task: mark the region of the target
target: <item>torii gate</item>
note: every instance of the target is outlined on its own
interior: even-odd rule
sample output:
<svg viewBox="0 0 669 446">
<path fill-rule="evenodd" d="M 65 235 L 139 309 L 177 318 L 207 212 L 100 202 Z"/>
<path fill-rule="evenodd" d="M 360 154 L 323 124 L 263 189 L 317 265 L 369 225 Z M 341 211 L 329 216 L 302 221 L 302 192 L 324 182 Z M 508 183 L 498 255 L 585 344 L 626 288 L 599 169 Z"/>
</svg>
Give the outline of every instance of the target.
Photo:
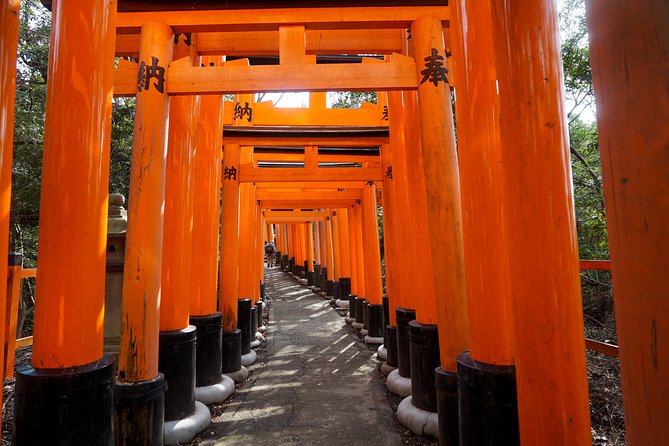
<svg viewBox="0 0 669 446">
<path fill-rule="evenodd" d="M 164 187 L 168 95 L 186 104 L 179 96 L 266 91 L 313 91 L 356 90 L 415 91 L 432 254 L 434 279 L 446 301 L 437 306 L 440 331 L 441 364 L 448 387 L 456 376 L 456 356 L 471 345 L 471 359 L 494 368 L 515 362 L 521 439 L 533 445 L 552 438 L 567 444 L 587 444 L 589 437 L 576 252 L 560 81 L 559 49 L 554 1 L 544 0 L 516 7 L 492 1 L 457 0 L 449 7 L 437 0 L 410 3 L 373 1 L 374 11 L 350 2 L 318 2 L 328 8 L 291 8 L 185 11 L 187 3 L 174 3 L 172 11 L 136 11 L 166 6 L 128 0 L 117 3 L 107 0 L 60 1 L 54 9 L 45 142 L 33 367 L 17 371 L 16 444 L 35 444 L 61 438 L 63 443 L 109 444 L 113 436 L 112 363 L 102 357 L 102 329 L 108 130 L 112 94 L 138 96 L 126 272 L 128 310 L 117 385 L 143 385 L 159 396 L 157 368 L 162 247 Z M 621 362 L 630 445 L 658 442 L 668 421 L 665 363 L 669 349 L 661 348 L 669 314 L 662 300 L 667 290 L 654 279 L 666 275 L 667 215 L 663 192 L 667 181 L 666 143 L 667 73 L 666 1 L 656 0 L 641 4 L 589 5 L 593 60 L 603 151 L 606 191 L 612 239 L 612 270 L 616 288 L 621 344 Z M 0 61 L 3 75 L 0 114 L 2 134 L 2 224 L 6 233 L 9 211 L 9 170 L 13 85 L 18 27 L 16 0 L 0 6 Z M 172 60 L 174 32 L 181 42 L 203 36 L 203 49 L 219 55 L 217 48 L 254 48 L 254 53 L 279 54 L 279 66 L 245 66 L 234 61 L 222 66 L 193 67 L 187 59 Z M 304 63 L 308 53 L 342 52 L 343 48 L 382 54 L 406 50 L 405 29 L 410 27 L 412 54 L 392 55 L 389 61 L 328 66 Z M 433 75 L 436 62 L 451 63 L 447 47 L 454 53 L 463 177 L 458 175 L 452 126 L 449 81 Z M 68 404 L 77 412 L 98 416 L 82 424 L 78 415 L 60 418 L 63 386 L 87 387 L 88 403 Z M 114 74 L 111 64 L 117 32 L 124 52 L 137 50 L 139 65 L 122 63 Z M 621 40 L 637 42 L 635 54 L 620 54 Z M 33 391 L 51 400 L 33 405 L 24 397 Z M 77 251 L 79 262 L 62 262 L 62 252 Z M 444 43 L 444 25 L 452 27 L 452 45 Z M 451 414 L 445 435 L 452 442 L 454 425 Z M 481 262 L 470 254 L 483 251 L 492 253 Z M 132 419 L 141 432 L 148 419 Z M 461 218 L 460 179 L 466 218 Z M 227 2 L 228 7 L 244 8 L 243 3 Z M 479 432 L 499 432 L 494 425 Z M 489 33 L 471 32 L 483 26 Z M 156 415 L 154 430 L 163 421 Z"/>
</svg>

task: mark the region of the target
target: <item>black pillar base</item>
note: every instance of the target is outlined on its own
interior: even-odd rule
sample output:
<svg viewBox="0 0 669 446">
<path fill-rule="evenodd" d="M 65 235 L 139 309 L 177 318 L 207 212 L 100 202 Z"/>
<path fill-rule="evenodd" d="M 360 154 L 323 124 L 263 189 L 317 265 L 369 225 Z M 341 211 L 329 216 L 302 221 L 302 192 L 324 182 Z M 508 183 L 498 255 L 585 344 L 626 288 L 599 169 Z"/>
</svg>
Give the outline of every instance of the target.
<svg viewBox="0 0 669 446">
<path fill-rule="evenodd" d="M 18 446 L 47 445 L 73 446 L 82 444 L 100 446 L 109 446 L 114 444 L 114 406 L 113 395 L 114 373 L 113 359 L 108 355 L 99 360 L 86 365 L 62 369 L 36 369 L 29 364 L 22 365 L 16 368 L 13 444 Z"/>
<path fill-rule="evenodd" d="M 250 345 L 251 341 L 250 333 L 251 317 L 251 301 L 248 297 L 244 299 L 238 299 L 238 315 L 237 328 L 241 331 L 242 355 L 250 353 L 251 349 Z"/>
<path fill-rule="evenodd" d="M 257 331 L 258 323 L 258 315 L 257 308 L 254 304 L 251 308 L 251 323 L 249 328 L 250 332 L 250 342 L 254 342 L 256 338 L 255 335 Z"/>
<path fill-rule="evenodd" d="M 260 284 L 260 300 L 263 301 L 265 300 L 266 294 L 266 290 L 265 285 L 262 281 Z"/>
<path fill-rule="evenodd" d="M 316 284 L 315 279 L 315 272 L 310 272 L 307 272 L 307 286 L 313 287 Z"/>
<path fill-rule="evenodd" d="M 295 271 L 295 258 L 293 257 L 292 256 L 289 260 L 289 271 L 293 273 L 294 275 Z"/>
<path fill-rule="evenodd" d="M 307 274 L 309 270 L 309 261 L 307 260 L 304 261 L 303 270 L 303 276 L 301 277 L 307 278 Z"/>
<path fill-rule="evenodd" d="M 351 278 L 345 277 L 341 277 L 339 283 L 340 283 L 339 292 L 339 297 L 337 297 L 341 300 L 348 300 L 351 292 Z"/>
<path fill-rule="evenodd" d="M 116 382 L 114 389 L 115 405 L 115 445 L 120 446 L 130 445 L 149 446 L 162 446 L 164 433 L 164 408 L 166 381 L 163 374 L 159 373 L 155 379 L 133 383 Z"/>
<path fill-rule="evenodd" d="M 325 290 L 326 292 L 326 296 L 333 296 L 334 281 L 330 280 L 327 280 L 326 282 L 326 286 Z"/>
<path fill-rule="evenodd" d="M 222 351 L 221 355 L 222 359 L 222 373 L 228 373 L 235 372 L 241 369 L 242 341 L 242 333 L 240 329 L 237 329 L 233 332 L 222 332 Z"/>
<path fill-rule="evenodd" d="M 383 298 L 382 299 L 383 311 L 384 321 L 384 325 L 390 322 L 389 314 L 389 303 L 388 296 L 384 294 Z M 384 330 L 384 346 L 385 344 L 386 346 L 387 342 L 386 336 Z M 387 350 L 387 345 L 386 348 Z"/>
<path fill-rule="evenodd" d="M 386 363 L 390 366 L 397 367 L 398 363 L 397 342 L 397 331 L 395 326 L 387 325 L 385 329 L 385 345 L 387 352 L 387 356 Z"/>
<path fill-rule="evenodd" d="M 321 280 L 320 285 L 321 291 L 326 291 L 327 281 L 327 267 L 321 267 Z"/>
<path fill-rule="evenodd" d="M 352 294 L 349 294 L 348 298 L 349 302 L 349 317 L 355 319 L 356 315 L 356 304 L 357 296 Z"/>
<path fill-rule="evenodd" d="M 367 315 L 368 327 L 368 337 L 377 337 L 379 338 L 384 336 L 384 327 L 385 325 L 383 311 L 383 305 L 379 304 L 369 304 L 367 309 L 368 317 Z"/>
<path fill-rule="evenodd" d="M 411 320 L 415 320 L 415 310 L 403 308 L 396 308 L 397 345 L 398 371 L 399 375 L 405 378 L 410 378 L 411 376 L 409 338 L 409 323 Z"/>
<path fill-rule="evenodd" d="M 466 352 L 458 355 L 459 401 L 459 430 L 461 445 L 465 446 L 474 445 L 490 445 L 497 444 L 520 445 L 515 366 L 503 366 L 477 362 Z"/>
<path fill-rule="evenodd" d="M 440 364 L 440 359 L 439 342 L 437 325 L 427 324 L 422 324 L 414 320 L 409 323 L 410 352 L 411 372 L 412 404 L 417 408 L 436 413 L 437 411 L 437 402 L 434 375 L 434 371 Z"/>
<path fill-rule="evenodd" d="M 362 304 L 362 317 L 363 329 L 368 330 L 369 326 L 369 314 L 368 310 L 369 306 L 367 299 L 363 299 Z"/>
<path fill-rule="evenodd" d="M 262 301 L 258 301 L 257 303 L 256 301 L 257 324 L 257 329 L 258 329 L 263 326 L 263 305 Z"/>
<path fill-rule="evenodd" d="M 331 296 L 332 296 L 336 299 L 339 299 L 340 293 L 340 285 L 339 281 L 335 281 L 334 283 L 333 281 L 332 294 L 327 294 Z"/>
<path fill-rule="evenodd" d="M 159 332 L 159 350 L 158 369 L 164 375 L 167 382 L 167 389 L 165 393 L 165 421 L 172 421 L 182 419 L 195 412 L 195 384 L 196 351 L 195 347 L 196 341 L 196 328 L 191 325 L 181 330 Z"/>
<path fill-rule="evenodd" d="M 275 251 L 274 263 L 275 267 L 276 265 L 280 265 L 282 257 L 282 255 L 281 251 L 277 251 L 279 250 Z"/>
<path fill-rule="evenodd" d="M 317 264 L 315 264 L 314 267 L 314 275 L 316 279 L 321 277 L 321 265 Z M 318 286 L 317 284 L 316 286 Z"/>
<path fill-rule="evenodd" d="M 445 371 L 441 367 L 435 368 L 435 385 L 437 393 L 438 420 L 439 428 L 439 438 L 441 446 L 459 445 L 458 396 L 458 376 L 454 373 Z"/>
<path fill-rule="evenodd" d="M 359 297 L 355 297 L 355 322 L 359 324 L 363 324 L 363 306 L 365 301 L 364 299 Z"/>
<path fill-rule="evenodd" d="M 289 261 L 287 253 L 281 256 L 281 266 L 284 271 L 289 265 Z"/>
<path fill-rule="evenodd" d="M 221 380 L 222 328 L 222 316 L 219 311 L 213 314 L 204 316 L 190 316 L 190 324 L 196 327 L 197 336 L 196 349 L 196 387 L 208 386 L 219 383 Z"/>
</svg>

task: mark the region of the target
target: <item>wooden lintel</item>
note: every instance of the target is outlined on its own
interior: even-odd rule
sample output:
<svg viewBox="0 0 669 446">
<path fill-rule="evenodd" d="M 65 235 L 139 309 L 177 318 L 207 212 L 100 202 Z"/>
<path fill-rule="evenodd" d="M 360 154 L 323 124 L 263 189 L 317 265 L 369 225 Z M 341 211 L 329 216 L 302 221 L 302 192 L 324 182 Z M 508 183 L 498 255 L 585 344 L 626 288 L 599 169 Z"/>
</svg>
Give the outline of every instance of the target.
<svg viewBox="0 0 669 446">
<path fill-rule="evenodd" d="M 239 171 L 239 182 L 279 182 L 283 180 L 295 182 L 346 181 L 381 181 L 383 176 L 382 170 L 380 166 L 357 168 L 318 168 L 314 169 L 300 168 L 259 168 L 249 164 L 245 165 L 241 165 Z"/>
<path fill-rule="evenodd" d="M 261 207 L 264 208 L 340 208 L 355 205 L 357 200 L 345 199 L 333 199 L 311 200 L 299 199 L 301 200 L 260 200 Z"/>
<path fill-rule="evenodd" d="M 297 137 L 283 137 L 279 136 L 275 137 L 264 137 L 238 135 L 234 136 L 224 136 L 224 144 L 234 144 L 242 146 L 265 147 L 278 147 L 276 146 L 289 147 L 322 146 L 333 147 L 348 147 L 352 148 L 359 147 L 368 147 L 381 146 L 388 143 L 389 138 L 385 136 L 353 137 L 343 138 L 319 137 L 315 136 Z"/>
<path fill-rule="evenodd" d="M 324 199 L 348 199 L 352 200 L 361 199 L 362 195 L 360 189 L 341 191 L 334 190 L 328 191 L 313 191 L 309 190 L 301 191 L 280 191 L 258 188 L 254 197 L 258 200 L 292 200 L 296 201 L 303 200 L 310 200 L 312 201 Z"/>
<path fill-rule="evenodd" d="M 368 64 L 362 63 L 326 65 L 266 65 L 244 66 L 194 67 L 183 64 L 176 64 L 168 66 L 166 88 L 169 95 L 215 94 L 238 94 L 262 92 L 309 91 L 321 92 L 340 91 L 416 90 L 418 83 L 414 59 L 396 54 L 390 62 Z M 114 96 L 135 96 L 137 73 L 124 71 L 115 73 Z"/>
<path fill-rule="evenodd" d="M 285 182 L 264 182 L 258 186 L 256 190 L 277 189 L 333 189 L 337 190 L 360 189 L 364 187 L 367 181 L 334 181 L 312 182 L 305 182 L 287 181 Z"/>
<path fill-rule="evenodd" d="M 421 6 L 405 7 L 375 7 L 298 8 L 246 9 L 211 11 L 213 10 L 126 12 L 117 14 L 117 32 L 134 34 L 138 33 L 143 23 L 150 22 L 162 22 L 173 28 L 175 32 L 265 31 L 277 30 L 280 25 L 303 24 L 310 30 L 345 29 L 408 29 L 412 22 L 424 16 L 438 17 L 446 26 L 449 19 L 449 8 L 445 6 Z"/>
<path fill-rule="evenodd" d="M 314 55 L 341 54 L 385 54 L 400 53 L 402 49 L 402 30 L 396 29 L 370 29 L 366 30 L 307 30 L 305 34 L 306 40 L 306 54 Z M 259 31 L 255 32 L 221 32 L 199 33 L 196 44 L 199 55 L 260 56 L 278 55 L 279 47 L 279 40 L 278 31 Z M 135 56 L 139 51 L 139 34 L 117 34 L 115 54 L 119 57 Z"/>
<path fill-rule="evenodd" d="M 340 162 L 351 163 L 374 162 L 379 162 L 381 158 L 377 155 L 372 155 L 368 156 L 362 155 L 324 155 L 318 154 L 318 162 Z M 305 158 L 303 154 L 295 153 L 254 153 L 254 161 L 263 162 L 304 162 Z"/>
</svg>

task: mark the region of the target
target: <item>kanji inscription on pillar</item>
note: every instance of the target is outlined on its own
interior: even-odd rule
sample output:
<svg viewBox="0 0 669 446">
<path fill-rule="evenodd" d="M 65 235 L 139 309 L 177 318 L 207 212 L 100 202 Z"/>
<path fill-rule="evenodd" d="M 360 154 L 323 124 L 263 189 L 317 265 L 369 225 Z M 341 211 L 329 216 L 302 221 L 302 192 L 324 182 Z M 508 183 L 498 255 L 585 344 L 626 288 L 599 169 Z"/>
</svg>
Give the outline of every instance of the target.
<svg viewBox="0 0 669 446">
<path fill-rule="evenodd" d="M 384 121 L 388 121 L 389 119 L 389 112 L 388 105 L 384 105 L 383 107 L 382 120 Z"/>
<path fill-rule="evenodd" d="M 422 77 L 420 84 L 430 81 L 436 87 L 440 82 L 449 83 L 447 76 L 448 70 L 444 65 L 445 57 L 440 54 L 437 49 L 431 47 L 431 54 L 424 58 L 426 68 L 421 71 Z"/>
<path fill-rule="evenodd" d="M 385 173 L 386 178 L 387 178 L 391 180 L 393 179 L 393 175 L 392 166 L 388 166 Z"/>
<path fill-rule="evenodd" d="M 235 166 L 226 166 L 224 167 L 223 176 L 224 180 L 236 180 L 237 178 L 237 170 Z"/>
<path fill-rule="evenodd" d="M 243 119 L 247 115 L 247 122 L 252 122 L 252 115 L 253 111 L 248 102 L 246 102 L 243 108 L 240 103 L 236 102 L 234 110 L 234 115 L 235 119 Z"/>
<path fill-rule="evenodd" d="M 192 33 L 175 33 L 174 36 L 174 44 L 178 44 L 179 42 L 179 38 L 182 34 L 184 37 L 184 42 L 186 45 L 190 47 L 192 43 Z"/>
<path fill-rule="evenodd" d="M 141 61 L 138 72 L 137 87 L 138 92 L 151 89 L 150 88 L 152 84 L 158 92 L 163 93 L 165 92 L 165 68 L 159 65 L 159 59 L 155 57 L 152 57 L 152 61 L 150 66 L 146 65 L 145 61 Z M 151 79 L 155 79 L 155 82 L 151 83 Z"/>
</svg>

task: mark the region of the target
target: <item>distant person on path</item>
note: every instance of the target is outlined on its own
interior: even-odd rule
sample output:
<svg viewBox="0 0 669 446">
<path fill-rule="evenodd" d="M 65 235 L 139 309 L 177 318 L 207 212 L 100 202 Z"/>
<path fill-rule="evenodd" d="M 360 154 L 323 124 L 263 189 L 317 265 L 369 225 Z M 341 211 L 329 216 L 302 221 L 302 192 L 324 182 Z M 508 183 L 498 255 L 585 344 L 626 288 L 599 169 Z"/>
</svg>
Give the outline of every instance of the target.
<svg viewBox="0 0 669 446">
<path fill-rule="evenodd" d="M 272 268 L 274 266 L 275 248 L 274 243 L 265 241 L 265 244 L 264 249 L 268 268 Z"/>
</svg>

